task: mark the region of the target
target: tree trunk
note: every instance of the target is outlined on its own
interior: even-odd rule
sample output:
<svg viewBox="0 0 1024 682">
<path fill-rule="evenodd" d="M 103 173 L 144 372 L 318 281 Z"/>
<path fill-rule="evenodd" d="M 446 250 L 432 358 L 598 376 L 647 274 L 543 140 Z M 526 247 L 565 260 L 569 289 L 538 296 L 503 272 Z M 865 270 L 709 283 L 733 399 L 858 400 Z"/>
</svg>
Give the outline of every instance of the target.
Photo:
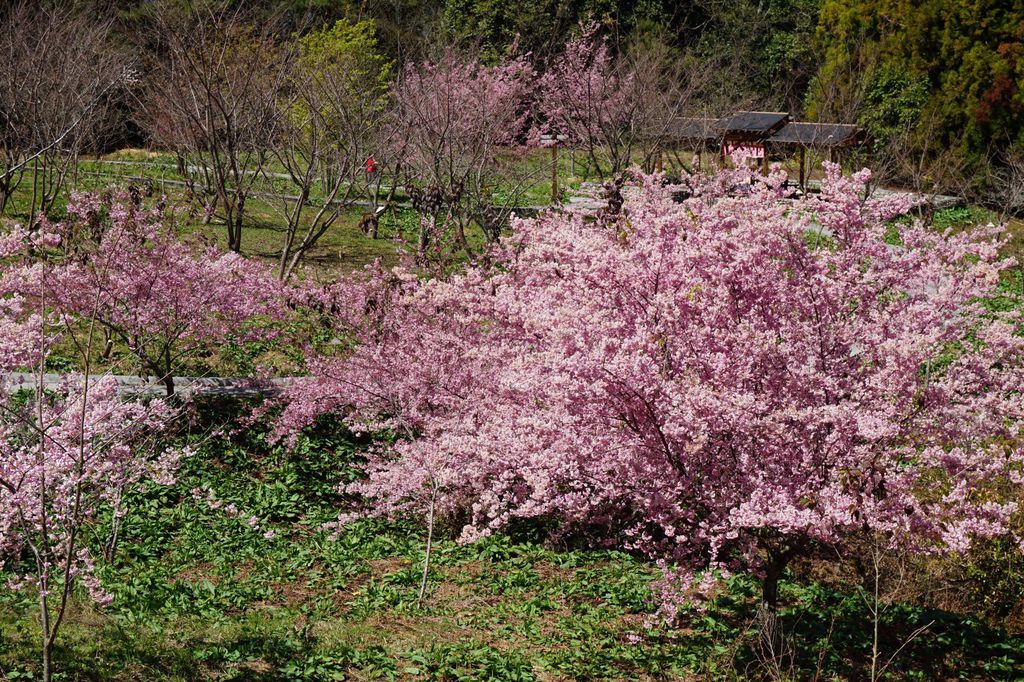
<svg viewBox="0 0 1024 682">
<path fill-rule="evenodd" d="M 165 388 L 167 397 L 173 397 L 175 393 L 175 389 L 174 378 L 169 372 L 163 378 L 162 376 L 161 382 Z"/>
<path fill-rule="evenodd" d="M 38 176 L 39 172 L 38 167 L 41 159 L 36 159 L 33 163 L 32 192 L 29 216 L 29 230 L 33 229 L 35 224 L 38 183 Z"/>
<path fill-rule="evenodd" d="M 110 359 L 114 346 L 114 341 L 112 332 L 108 328 L 104 328 L 103 332 L 104 338 L 104 344 L 101 356 L 103 361 L 107 361 Z"/>
<path fill-rule="evenodd" d="M 768 610 L 776 613 L 778 604 L 778 585 L 785 565 L 770 561 L 766 569 L 765 575 L 762 585 L 762 592 L 761 605 Z"/>
<path fill-rule="evenodd" d="M 236 253 L 241 253 L 241 246 L 243 206 L 243 200 L 240 199 L 232 217 L 229 213 L 228 222 L 229 241 L 228 245 L 230 250 Z"/>
<path fill-rule="evenodd" d="M 779 554 L 771 552 L 765 566 L 765 575 L 762 582 L 762 591 L 761 602 L 758 607 L 757 620 L 761 652 L 765 663 L 774 669 L 778 664 L 783 655 L 781 631 L 778 622 L 778 592 L 779 582 L 789 561 L 793 555 L 792 550 L 787 550 Z"/>
<path fill-rule="evenodd" d="M 11 193 L 10 184 L 11 186 L 11 181 L 9 177 L 5 176 L 0 181 L 0 216 L 5 213 L 9 197 Z"/>
<path fill-rule="evenodd" d="M 39 597 L 40 609 L 40 622 L 42 638 L 42 676 L 43 682 L 51 682 L 52 678 L 52 643 L 50 633 L 49 615 L 46 595 L 42 592 Z"/>
<path fill-rule="evenodd" d="M 429 245 L 430 229 L 433 225 L 436 219 L 431 218 L 429 228 L 423 219 L 420 220 L 418 236 L 417 254 L 420 260 L 425 258 L 427 249 Z"/>
<path fill-rule="evenodd" d="M 462 250 L 471 257 L 473 253 L 466 236 L 464 227 L 459 219 L 454 220 L 456 240 Z M 489 241 L 487 230 L 485 226 L 484 230 L 485 238 Z"/>
<path fill-rule="evenodd" d="M 422 607 L 422 603 L 425 593 L 427 583 L 432 545 L 434 525 L 435 506 L 438 487 L 436 482 L 432 482 L 432 488 L 428 511 L 428 533 L 426 543 L 424 560 L 420 587 L 417 602 L 417 607 Z"/>
<path fill-rule="evenodd" d="M 172 397 L 175 393 L 175 387 L 171 357 L 169 349 L 165 349 L 158 362 L 164 365 L 162 370 L 157 363 L 151 363 L 151 368 L 155 370 L 160 382 L 164 385 L 167 397 Z"/>
</svg>

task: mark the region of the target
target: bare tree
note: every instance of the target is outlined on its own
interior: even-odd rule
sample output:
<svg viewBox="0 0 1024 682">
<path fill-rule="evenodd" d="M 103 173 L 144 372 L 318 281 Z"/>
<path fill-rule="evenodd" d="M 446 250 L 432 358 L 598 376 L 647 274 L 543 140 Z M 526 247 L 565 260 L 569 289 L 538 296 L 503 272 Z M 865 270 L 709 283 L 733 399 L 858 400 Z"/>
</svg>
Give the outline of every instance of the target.
<svg viewBox="0 0 1024 682">
<path fill-rule="evenodd" d="M 279 124 L 269 146 L 297 195 L 277 195 L 275 202 L 285 220 L 285 233 L 279 261 L 279 278 L 289 278 L 301 260 L 347 209 L 361 198 L 375 208 L 388 165 L 381 155 L 382 124 L 387 111 L 389 63 L 376 53 L 372 22 L 353 25 L 341 20 L 332 28 L 310 33 L 297 41 L 288 55 L 292 66 L 287 97 L 281 101 Z M 368 227 L 368 234 L 375 237 L 377 229 Z M 280 174 L 264 173 L 271 181 Z M 393 178 L 388 190 L 393 193 L 395 184 Z"/>
<path fill-rule="evenodd" d="M 1006 226 L 1012 218 L 1024 215 L 1024 150 L 1011 146 L 1004 156 L 1001 163 L 994 165 L 992 182 L 994 193 L 993 198 L 998 208 L 999 222 Z M 1020 286 L 1018 293 L 1020 300 L 1024 302 L 1024 234 L 1019 231 L 1010 235 L 1008 247 L 1018 261 L 1019 282 Z"/>
<path fill-rule="evenodd" d="M 109 124 L 108 111 L 118 92 L 133 81 L 133 70 L 126 59 L 109 45 L 110 20 L 96 21 L 86 15 L 22 0 L 0 11 L 0 142 L 3 149 L 3 166 L 0 170 L 0 214 L 27 175 L 31 180 L 30 221 L 38 213 L 45 213 L 59 194 L 69 174 L 76 168 L 79 154 L 97 139 L 104 124 Z"/>
<path fill-rule="evenodd" d="M 873 172 L 873 184 L 889 184 L 911 191 L 917 196 L 919 213 L 926 219 L 931 218 L 931 208 L 939 194 L 951 194 L 963 196 L 970 194 L 968 165 L 955 142 L 947 144 L 940 143 L 939 128 L 942 124 L 939 112 L 929 110 L 918 120 L 909 123 L 899 132 L 891 137 L 885 145 L 871 150 L 868 161 Z"/>
<path fill-rule="evenodd" d="M 1011 147 L 1004 156 L 1001 163 L 993 169 L 993 177 L 994 199 L 998 207 L 1000 220 L 1005 221 L 1012 217 L 1024 215 L 1024 150 Z"/>
<path fill-rule="evenodd" d="M 634 157 L 634 150 L 639 153 L 641 166 L 649 172 L 656 169 L 670 141 L 679 117 L 697 113 L 712 99 L 708 89 L 711 84 L 709 64 L 675 52 L 662 35 L 639 37 L 630 45 L 614 67 L 620 72 L 619 81 L 631 84 L 624 124 L 620 128 L 608 131 L 608 136 L 624 150 L 620 155 L 630 162 Z"/>
<path fill-rule="evenodd" d="M 246 205 L 269 157 L 269 142 L 278 118 L 278 95 L 284 87 L 288 71 L 270 24 L 250 25 L 238 11 L 221 16 L 205 10 L 181 17 L 166 9 L 155 19 L 164 42 L 163 52 L 152 65 L 150 82 L 144 106 L 146 124 L 154 140 L 176 152 L 180 172 L 189 180 L 193 194 L 203 199 L 208 219 L 221 210 L 227 230 L 228 248 L 239 253 L 242 247 L 242 229 Z"/>
</svg>

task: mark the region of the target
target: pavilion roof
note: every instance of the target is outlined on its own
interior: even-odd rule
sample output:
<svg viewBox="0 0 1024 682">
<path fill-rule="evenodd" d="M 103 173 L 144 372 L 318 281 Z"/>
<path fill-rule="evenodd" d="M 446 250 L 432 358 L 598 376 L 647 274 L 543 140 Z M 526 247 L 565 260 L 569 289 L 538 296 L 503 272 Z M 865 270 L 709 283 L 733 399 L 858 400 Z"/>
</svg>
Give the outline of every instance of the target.
<svg viewBox="0 0 1024 682">
<path fill-rule="evenodd" d="M 802 147 L 835 148 L 862 144 L 866 138 L 864 130 L 855 124 L 794 122 L 787 112 L 739 111 L 721 118 L 707 117 L 679 117 L 674 120 L 664 136 L 671 140 L 716 145 L 727 141 L 754 144 L 768 143 L 780 147 L 798 148 Z"/>
<path fill-rule="evenodd" d="M 781 145 L 808 147 L 838 147 L 859 143 L 863 137 L 863 131 L 857 125 L 851 124 L 818 123 L 808 122 L 790 122 L 765 140 L 769 143 Z"/>
<path fill-rule="evenodd" d="M 790 120 L 789 112 L 740 111 L 717 121 L 717 129 L 726 134 L 733 133 L 756 134 L 769 134 L 781 128 Z"/>
</svg>

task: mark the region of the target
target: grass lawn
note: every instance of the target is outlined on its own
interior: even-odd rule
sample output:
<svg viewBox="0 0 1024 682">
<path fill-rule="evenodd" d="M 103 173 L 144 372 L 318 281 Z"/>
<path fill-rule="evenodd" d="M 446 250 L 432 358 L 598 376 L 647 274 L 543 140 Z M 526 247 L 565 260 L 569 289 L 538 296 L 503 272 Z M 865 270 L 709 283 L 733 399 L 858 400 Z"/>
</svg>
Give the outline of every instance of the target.
<svg viewBox="0 0 1024 682">
<path fill-rule="evenodd" d="M 412 210 L 400 208 L 387 212 L 381 220 L 378 239 L 370 239 L 357 227 L 365 209 L 356 206 L 347 210 L 340 219 L 321 239 L 305 260 L 307 272 L 317 278 L 331 278 L 380 259 L 389 264 L 397 263 L 399 251 L 409 247 L 402 240 L 414 241 L 419 219 Z M 149 178 L 156 195 L 166 192 L 174 205 L 185 208 L 189 203 L 184 190 L 160 180 L 180 181 L 173 154 L 135 149 L 127 149 L 96 158 L 82 158 L 76 186 L 81 190 L 101 190 L 113 184 L 127 186 L 136 177 Z M 259 196 L 250 198 L 246 205 L 246 223 L 242 236 L 244 254 L 273 262 L 278 259 L 284 228 L 281 202 Z M 533 149 L 521 158 L 510 159 L 529 180 L 517 204 L 546 206 L 551 200 L 550 149 Z M 558 153 L 558 181 L 561 194 L 577 190 L 588 173 L 586 154 L 577 151 L 574 162 L 568 148 Z M 182 211 L 181 233 L 199 235 L 226 248 L 226 229 L 216 221 L 203 225 L 199 206 Z M 935 215 L 935 227 L 964 227 L 993 220 L 996 214 L 978 207 L 947 209 Z M 22 220 L 27 218 L 31 183 L 26 180 L 12 198 L 7 214 L 9 219 Z M 1024 220 L 1010 220 L 1008 229 L 1012 239 L 1007 251 L 1024 261 Z M 672 170 L 680 161 L 688 162 L 690 152 L 666 156 L 665 170 Z M 474 247 L 482 244 L 482 236 L 475 229 L 468 235 Z M 286 194 L 293 191 L 284 180 L 275 190 Z M 306 209 L 305 221 L 309 219 L 316 209 Z M 789 162 L 791 174 L 795 178 L 795 166 Z M 56 215 L 62 211 L 62 203 L 58 202 Z M 406 201 L 400 192 L 396 200 Z M 498 199 L 507 198 L 499 190 Z"/>
</svg>

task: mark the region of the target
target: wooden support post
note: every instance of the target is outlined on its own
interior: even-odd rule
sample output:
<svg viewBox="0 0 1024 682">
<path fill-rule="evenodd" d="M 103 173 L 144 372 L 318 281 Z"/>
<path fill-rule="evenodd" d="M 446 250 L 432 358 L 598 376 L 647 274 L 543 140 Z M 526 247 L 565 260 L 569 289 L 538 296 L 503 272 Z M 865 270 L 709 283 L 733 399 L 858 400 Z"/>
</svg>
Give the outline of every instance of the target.
<svg viewBox="0 0 1024 682">
<path fill-rule="evenodd" d="M 551 160 L 552 164 L 551 179 L 551 203 L 554 204 L 558 203 L 558 159 L 557 155 L 558 143 L 557 138 L 552 141 L 551 150 Z"/>
<path fill-rule="evenodd" d="M 767 176 L 769 173 L 769 161 L 768 148 L 767 144 L 763 144 L 763 154 L 761 166 L 761 172 L 762 176 Z"/>
<path fill-rule="evenodd" d="M 805 148 L 800 146 L 799 155 L 799 185 L 802 193 L 806 194 L 805 162 Z"/>
</svg>

